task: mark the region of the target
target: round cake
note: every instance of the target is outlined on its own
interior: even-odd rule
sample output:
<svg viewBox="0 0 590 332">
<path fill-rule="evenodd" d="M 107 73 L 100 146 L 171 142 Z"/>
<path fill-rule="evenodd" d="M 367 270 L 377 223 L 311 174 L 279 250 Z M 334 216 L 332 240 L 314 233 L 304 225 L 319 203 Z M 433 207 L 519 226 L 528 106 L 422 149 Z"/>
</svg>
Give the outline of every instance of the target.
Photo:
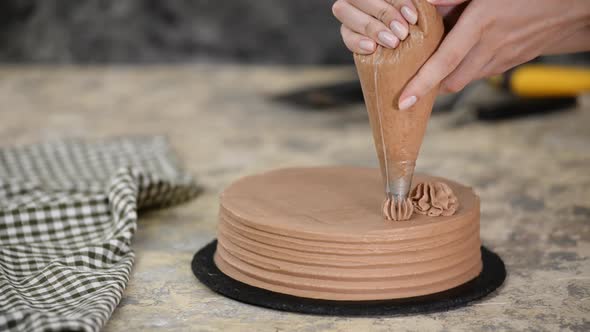
<svg viewBox="0 0 590 332">
<path fill-rule="evenodd" d="M 250 285 L 280 293 L 309 298 L 350 301 L 379 300 L 413 297 L 441 292 L 463 284 L 478 276 L 482 268 L 479 229 L 479 199 L 472 189 L 445 179 L 419 174 L 414 176 L 413 185 L 434 181 L 443 182 L 451 188 L 460 203 L 454 215 L 434 217 L 416 213 L 407 221 L 385 221 L 382 215 L 383 185 L 379 170 L 370 168 L 337 167 L 281 169 L 243 178 L 230 185 L 221 195 L 218 231 L 218 244 L 214 259 L 216 265 L 222 272 L 235 279 Z"/>
</svg>

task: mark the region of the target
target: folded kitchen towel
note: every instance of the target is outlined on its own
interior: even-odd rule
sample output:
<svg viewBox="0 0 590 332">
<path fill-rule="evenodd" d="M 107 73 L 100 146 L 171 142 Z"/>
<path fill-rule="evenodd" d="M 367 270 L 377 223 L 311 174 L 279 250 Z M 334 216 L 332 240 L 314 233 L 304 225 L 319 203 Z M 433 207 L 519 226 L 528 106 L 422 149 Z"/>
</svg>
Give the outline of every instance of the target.
<svg viewBox="0 0 590 332">
<path fill-rule="evenodd" d="M 189 175 L 180 170 L 165 138 L 161 137 L 135 137 L 95 141 L 68 140 L 0 149 L 0 330 L 29 331 L 97 331 L 102 328 L 119 302 L 128 281 L 134 258 L 131 242 L 137 226 L 137 212 L 142 209 L 167 206 L 194 198 L 201 190 Z"/>
</svg>

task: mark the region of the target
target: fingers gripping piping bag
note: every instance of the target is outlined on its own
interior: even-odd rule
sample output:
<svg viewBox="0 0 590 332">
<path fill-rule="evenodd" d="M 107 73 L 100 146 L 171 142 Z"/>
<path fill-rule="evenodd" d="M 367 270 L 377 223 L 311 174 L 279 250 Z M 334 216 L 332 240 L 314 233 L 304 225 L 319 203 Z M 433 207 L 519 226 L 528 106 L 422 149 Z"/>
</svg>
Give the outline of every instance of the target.
<svg viewBox="0 0 590 332">
<path fill-rule="evenodd" d="M 438 85 L 422 97 L 410 108 L 402 111 L 398 107 L 398 100 L 403 89 L 437 48 L 443 35 L 444 29 L 443 22 L 435 7 L 424 0 L 413 0 L 418 12 L 418 24 L 409 26 L 409 36 L 394 49 L 390 49 L 379 46 L 373 54 L 367 55 L 354 54 L 354 59 L 360 80 L 372 130 L 375 145 L 380 163 L 380 167 L 385 187 L 384 217 L 389 220 L 408 220 L 412 213 L 401 213 L 397 210 L 411 207 L 408 197 L 411 185 L 415 165 L 435 98 L 438 91 Z"/>
</svg>

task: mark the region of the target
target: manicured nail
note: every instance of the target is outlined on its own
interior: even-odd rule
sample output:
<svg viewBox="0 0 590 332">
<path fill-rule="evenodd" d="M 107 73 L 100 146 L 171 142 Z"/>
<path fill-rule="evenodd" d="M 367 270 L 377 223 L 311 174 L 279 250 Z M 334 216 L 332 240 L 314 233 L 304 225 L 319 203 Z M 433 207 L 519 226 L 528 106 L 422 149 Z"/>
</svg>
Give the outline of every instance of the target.
<svg viewBox="0 0 590 332">
<path fill-rule="evenodd" d="M 396 48 L 399 43 L 399 39 L 391 33 L 390 33 L 386 31 L 382 31 L 378 33 L 378 38 L 382 43 L 391 48 Z"/>
<path fill-rule="evenodd" d="M 375 44 L 372 40 L 362 39 L 359 43 L 359 47 L 363 50 L 367 52 L 373 52 L 375 48 Z"/>
<path fill-rule="evenodd" d="M 417 13 L 413 11 L 413 10 L 406 6 L 403 6 L 401 9 L 402 16 L 408 21 L 408 23 L 415 25 L 417 22 Z"/>
<path fill-rule="evenodd" d="M 391 24 L 390 27 L 391 29 L 397 37 L 401 40 L 405 40 L 408 34 L 408 30 L 403 24 L 398 21 L 394 20 Z"/>
<path fill-rule="evenodd" d="M 399 109 L 401 110 L 405 110 L 413 106 L 417 101 L 417 97 L 415 96 L 409 96 L 411 97 L 407 97 L 399 103 Z"/>
</svg>

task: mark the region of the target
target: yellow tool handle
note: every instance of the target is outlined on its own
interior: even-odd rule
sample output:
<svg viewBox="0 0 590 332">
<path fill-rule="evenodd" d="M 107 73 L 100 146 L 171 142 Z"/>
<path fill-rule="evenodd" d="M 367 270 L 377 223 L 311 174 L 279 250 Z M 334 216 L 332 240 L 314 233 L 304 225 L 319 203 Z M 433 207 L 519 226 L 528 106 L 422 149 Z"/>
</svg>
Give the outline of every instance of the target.
<svg viewBox="0 0 590 332">
<path fill-rule="evenodd" d="M 524 97 L 557 97 L 576 96 L 586 92 L 590 91 L 590 69 L 577 67 L 572 67 L 537 64 L 531 64 L 518 67 L 512 72 L 508 78 L 508 87 L 514 94 Z"/>
</svg>

